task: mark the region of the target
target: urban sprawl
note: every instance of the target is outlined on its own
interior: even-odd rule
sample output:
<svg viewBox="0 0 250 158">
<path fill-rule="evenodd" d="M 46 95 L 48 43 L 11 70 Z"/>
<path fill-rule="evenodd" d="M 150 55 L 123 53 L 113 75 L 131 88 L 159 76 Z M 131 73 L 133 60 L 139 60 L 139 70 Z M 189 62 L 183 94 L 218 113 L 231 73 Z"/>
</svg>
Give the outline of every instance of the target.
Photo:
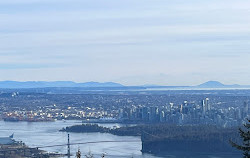
<svg viewBox="0 0 250 158">
<path fill-rule="evenodd" d="M 144 95 L 139 94 L 133 95 L 108 95 L 98 94 L 94 95 L 88 94 L 72 94 L 68 95 L 64 94 L 38 94 L 34 93 L 30 94 L 21 94 L 17 92 L 9 94 L 2 93 L 0 96 L 0 118 L 6 121 L 50 121 L 67 119 L 76 120 L 82 120 L 83 122 L 102 123 L 165 123 L 181 125 L 190 124 L 208 124 L 229 127 L 241 125 L 249 115 L 249 108 L 248 97 L 224 95 L 220 96 L 199 94 L 195 95 L 188 94 Z"/>
</svg>

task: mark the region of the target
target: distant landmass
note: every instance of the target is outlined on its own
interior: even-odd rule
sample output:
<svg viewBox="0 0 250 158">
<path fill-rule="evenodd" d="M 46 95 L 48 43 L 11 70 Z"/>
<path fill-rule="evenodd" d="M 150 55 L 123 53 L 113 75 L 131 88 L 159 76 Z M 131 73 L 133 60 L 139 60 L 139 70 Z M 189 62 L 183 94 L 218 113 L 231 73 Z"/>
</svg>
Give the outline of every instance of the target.
<svg viewBox="0 0 250 158">
<path fill-rule="evenodd" d="M 78 83 L 70 81 L 55 81 L 51 82 L 43 81 L 29 81 L 25 82 L 13 81 L 0 81 L 0 88 L 37 88 L 54 87 L 125 87 L 121 84 L 112 82 L 106 82 L 102 83 L 98 82 L 92 82 Z"/>
<path fill-rule="evenodd" d="M 239 84 L 227 85 L 220 83 L 222 82 L 214 81 L 209 81 L 204 83 L 203 83 L 197 86 L 199 88 L 239 88 L 246 87 L 248 86 L 237 85 Z"/>
<path fill-rule="evenodd" d="M 154 84 L 150 85 L 151 84 L 147 85 L 142 85 L 142 87 L 151 88 L 250 88 L 250 85 L 241 85 L 237 84 L 227 85 L 222 83 L 218 81 L 208 81 L 206 82 L 196 86 L 169 86 L 153 85 Z"/>
<path fill-rule="evenodd" d="M 196 86 L 166 86 L 150 84 L 146 85 L 134 86 L 125 86 L 119 83 L 111 82 L 90 82 L 78 83 L 71 81 L 28 81 L 24 82 L 16 81 L 0 81 L 0 88 L 5 89 L 13 89 L 34 88 L 82 88 L 107 89 L 109 88 L 114 89 L 123 89 L 121 90 L 128 89 L 126 90 L 133 89 L 143 89 L 158 88 L 162 89 L 164 88 L 166 89 L 171 88 L 169 89 L 192 88 L 196 89 L 203 88 L 250 88 L 250 86 L 244 85 L 232 84 L 234 85 L 226 85 L 218 81 L 209 81 Z"/>
</svg>

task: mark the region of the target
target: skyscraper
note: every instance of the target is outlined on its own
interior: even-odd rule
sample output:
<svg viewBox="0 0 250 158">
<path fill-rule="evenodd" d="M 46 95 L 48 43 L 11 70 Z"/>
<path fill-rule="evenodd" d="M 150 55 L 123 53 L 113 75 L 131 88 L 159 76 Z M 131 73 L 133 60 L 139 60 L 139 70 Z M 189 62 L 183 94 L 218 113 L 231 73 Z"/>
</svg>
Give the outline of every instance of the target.
<svg viewBox="0 0 250 158">
<path fill-rule="evenodd" d="M 203 100 L 201 101 L 202 115 L 204 116 L 206 112 L 206 110 L 205 101 Z"/>
<path fill-rule="evenodd" d="M 206 112 L 211 110 L 211 107 L 209 103 L 209 98 L 205 98 L 207 99 L 201 101 L 202 114 L 203 116 L 207 113 Z"/>
<path fill-rule="evenodd" d="M 249 114 L 249 106 L 247 101 L 244 102 L 243 111 L 243 117 L 246 118 Z"/>
<path fill-rule="evenodd" d="M 206 111 L 210 111 L 211 109 L 211 107 L 209 103 L 209 98 L 207 98 L 206 97 L 205 102 Z"/>
</svg>

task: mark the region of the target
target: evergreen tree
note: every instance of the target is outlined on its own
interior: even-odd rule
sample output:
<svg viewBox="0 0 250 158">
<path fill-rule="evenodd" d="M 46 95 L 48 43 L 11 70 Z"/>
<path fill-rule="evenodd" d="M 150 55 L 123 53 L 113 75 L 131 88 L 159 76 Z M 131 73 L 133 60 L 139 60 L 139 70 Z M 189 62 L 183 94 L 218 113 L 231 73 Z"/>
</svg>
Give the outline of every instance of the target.
<svg viewBox="0 0 250 158">
<path fill-rule="evenodd" d="M 244 124 L 244 129 L 240 128 L 239 127 L 239 131 L 240 137 L 241 137 L 243 142 L 240 144 L 234 143 L 236 142 L 230 141 L 230 143 L 231 143 L 233 147 L 237 148 L 239 150 L 243 151 L 244 157 L 242 158 L 250 158 L 250 153 L 249 155 L 250 147 L 250 120 L 248 119 L 246 124 Z"/>
<path fill-rule="evenodd" d="M 81 158 L 81 153 L 79 148 L 77 152 L 76 151 L 76 156 L 77 158 Z"/>
</svg>

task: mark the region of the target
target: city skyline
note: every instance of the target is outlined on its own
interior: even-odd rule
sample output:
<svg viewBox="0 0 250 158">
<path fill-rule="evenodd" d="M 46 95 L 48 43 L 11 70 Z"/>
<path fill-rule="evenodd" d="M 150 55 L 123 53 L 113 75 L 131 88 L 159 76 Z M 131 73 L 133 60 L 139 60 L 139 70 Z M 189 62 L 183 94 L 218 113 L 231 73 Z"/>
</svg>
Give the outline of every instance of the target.
<svg viewBox="0 0 250 158">
<path fill-rule="evenodd" d="M 121 1 L 109 0 L 104 2 L 99 0 L 75 0 L 71 1 L 61 0 L 18 0 L 6 1 L 0 0 L 0 32 L 0 80 L 35 81 L 65 81 L 86 82 L 90 81 L 105 82 L 116 82 L 126 85 L 142 85 L 146 84 L 169 85 L 197 85 L 210 80 L 215 80 L 227 84 L 234 84 L 249 85 L 250 59 L 249 45 L 250 37 L 250 2 L 244 1 L 223 0 L 219 1 L 200 1 L 194 0 L 188 1 L 180 0 L 176 1 L 164 0 L 155 1 L 151 0 L 142 1 L 134 0 Z"/>
</svg>

